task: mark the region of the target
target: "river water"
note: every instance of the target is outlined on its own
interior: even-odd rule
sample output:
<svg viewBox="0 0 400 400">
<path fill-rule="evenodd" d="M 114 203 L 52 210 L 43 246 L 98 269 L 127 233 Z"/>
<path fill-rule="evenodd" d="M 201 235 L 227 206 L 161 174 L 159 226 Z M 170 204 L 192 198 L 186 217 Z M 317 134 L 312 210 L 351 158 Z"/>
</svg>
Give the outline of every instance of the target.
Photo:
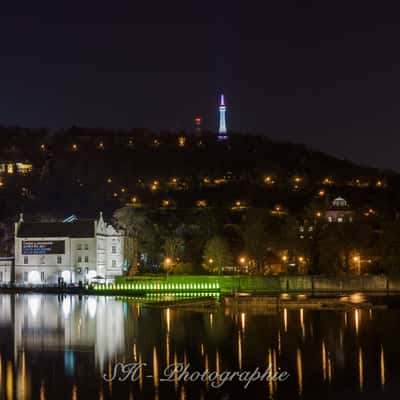
<svg viewBox="0 0 400 400">
<path fill-rule="evenodd" d="M 225 399 L 359 399 L 397 399 L 400 393 L 400 342 L 399 338 L 400 312 L 396 310 L 361 309 L 349 311 L 265 310 L 255 309 L 244 312 L 235 312 L 221 308 L 213 311 L 189 310 L 144 305 L 131 300 L 120 300 L 109 297 L 91 297 L 44 295 L 4 295 L 0 296 L 0 399 Z M 243 372 L 253 373 L 257 368 L 260 373 L 268 369 L 271 375 L 280 375 L 281 381 L 265 379 L 249 382 Z M 136 369 L 130 375 L 117 364 L 137 363 Z"/>
</svg>

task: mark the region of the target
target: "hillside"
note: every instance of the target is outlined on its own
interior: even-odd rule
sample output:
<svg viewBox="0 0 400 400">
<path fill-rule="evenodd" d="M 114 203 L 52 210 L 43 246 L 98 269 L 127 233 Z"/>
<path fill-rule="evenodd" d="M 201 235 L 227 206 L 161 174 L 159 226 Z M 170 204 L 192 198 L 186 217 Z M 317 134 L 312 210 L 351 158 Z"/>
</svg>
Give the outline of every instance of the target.
<svg viewBox="0 0 400 400">
<path fill-rule="evenodd" d="M 143 130 L 134 130 L 130 132 L 114 132 L 97 129 L 76 128 L 50 134 L 43 130 L 39 131 L 0 127 L 1 220 L 13 218 L 21 209 L 27 213 L 63 216 L 73 213 L 83 216 L 93 216 L 101 209 L 108 213 L 125 204 L 159 209 L 195 209 L 203 206 L 242 209 L 249 207 L 273 208 L 278 204 L 290 213 L 300 214 L 311 205 L 324 206 L 333 197 L 339 195 L 346 196 L 356 207 L 376 207 L 386 213 L 396 212 L 399 191 L 398 174 L 361 166 L 307 148 L 300 144 L 274 142 L 262 136 L 232 134 L 228 142 L 219 143 L 211 132 L 200 135 L 164 132 L 156 134 Z M 18 171 L 18 163 L 32 167 L 31 171 Z"/>
</svg>

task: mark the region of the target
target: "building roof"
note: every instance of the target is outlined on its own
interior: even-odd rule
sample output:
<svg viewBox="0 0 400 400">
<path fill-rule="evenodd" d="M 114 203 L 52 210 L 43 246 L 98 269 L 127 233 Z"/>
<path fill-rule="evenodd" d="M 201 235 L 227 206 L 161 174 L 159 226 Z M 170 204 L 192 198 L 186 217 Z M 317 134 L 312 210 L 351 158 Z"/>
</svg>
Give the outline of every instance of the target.
<svg viewBox="0 0 400 400">
<path fill-rule="evenodd" d="M 95 237 L 94 220 L 78 220 L 70 223 L 56 222 L 21 222 L 17 235 L 17 237 L 60 237 L 83 238 Z"/>
</svg>

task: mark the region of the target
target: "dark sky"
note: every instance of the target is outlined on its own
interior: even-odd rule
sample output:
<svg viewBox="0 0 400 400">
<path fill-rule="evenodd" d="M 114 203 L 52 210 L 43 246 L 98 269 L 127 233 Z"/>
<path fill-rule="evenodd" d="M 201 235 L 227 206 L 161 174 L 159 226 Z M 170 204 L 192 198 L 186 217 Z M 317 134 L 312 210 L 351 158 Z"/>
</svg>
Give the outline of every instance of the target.
<svg viewBox="0 0 400 400">
<path fill-rule="evenodd" d="M 261 132 L 274 139 L 303 142 L 311 147 L 363 163 L 400 170 L 400 160 L 397 155 L 400 144 L 400 22 L 396 1 L 299 1 L 205 0 L 199 1 L 145 0 L 15 1 L 0 5 L 0 124 L 34 127 L 68 127 L 72 125 L 99 126 L 115 128 L 146 127 L 157 130 L 164 128 L 191 128 L 195 114 L 203 115 L 206 128 L 217 129 L 217 94 L 224 90 L 228 107 L 228 128 L 242 132 Z"/>
</svg>

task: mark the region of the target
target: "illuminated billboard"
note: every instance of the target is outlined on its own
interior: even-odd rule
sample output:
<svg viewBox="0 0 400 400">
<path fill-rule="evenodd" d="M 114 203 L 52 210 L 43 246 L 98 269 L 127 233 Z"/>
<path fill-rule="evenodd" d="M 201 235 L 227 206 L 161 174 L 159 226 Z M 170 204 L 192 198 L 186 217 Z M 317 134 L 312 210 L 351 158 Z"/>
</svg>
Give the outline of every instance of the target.
<svg viewBox="0 0 400 400">
<path fill-rule="evenodd" d="M 54 254 L 65 254 L 65 240 L 50 240 L 48 241 L 22 241 L 22 255 L 33 255 Z"/>
</svg>

